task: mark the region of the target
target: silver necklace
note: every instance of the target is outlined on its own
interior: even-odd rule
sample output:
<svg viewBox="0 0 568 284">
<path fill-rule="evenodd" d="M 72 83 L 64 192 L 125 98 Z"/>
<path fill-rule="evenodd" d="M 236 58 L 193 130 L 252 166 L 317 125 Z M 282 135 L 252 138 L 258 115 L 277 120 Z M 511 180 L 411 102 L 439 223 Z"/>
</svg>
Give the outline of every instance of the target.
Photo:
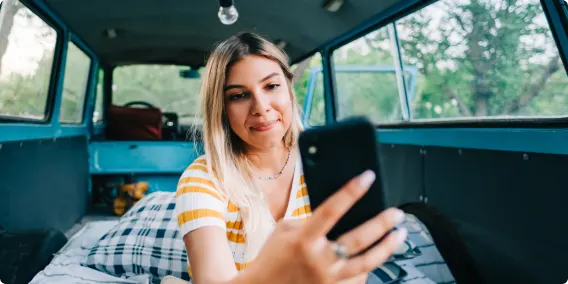
<svg viewBox="0 0 568 284">
<path fill-rule="evenodd" d="M 258 177 L 259 179 L 264 180 L 272 180 L 277 178 L 282 175 L 282 174 L 284 170 L 287 165 L 291 155 L 291 153 L 289 150 L 288 156 L 285 163 L 281 169 L 277 174 L 272 176 Z"/>
</svg>

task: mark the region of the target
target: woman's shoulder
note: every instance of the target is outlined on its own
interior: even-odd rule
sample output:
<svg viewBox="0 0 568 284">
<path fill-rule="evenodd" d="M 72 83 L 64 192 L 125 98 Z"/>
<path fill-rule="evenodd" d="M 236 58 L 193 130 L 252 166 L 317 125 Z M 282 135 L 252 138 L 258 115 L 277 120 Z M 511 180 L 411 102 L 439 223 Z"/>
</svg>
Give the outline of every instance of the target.
<svg viewBox="0 0 568 284">
<path fill-rule="evenodd" d="M 179 195 L 186 193 L 207 193 L 217 199 L 225 201 L 224 195 L 217 190 L 216 182 L 214 175 L 210 174 L 205 156 L 205 154 L 196 158 L 183 172 L 178 182 L 177 193 Z"/>
<path fill-rule="evenodd" d="M 209 171 L 207 165 L 207 161 L 205 155 L 201 155 L 194 159 L 184 171 L 182 174 L 181 178 L 192 176 L 199 176 L 203 178 L 208 178 L 209 174 Z"/>
</svg>

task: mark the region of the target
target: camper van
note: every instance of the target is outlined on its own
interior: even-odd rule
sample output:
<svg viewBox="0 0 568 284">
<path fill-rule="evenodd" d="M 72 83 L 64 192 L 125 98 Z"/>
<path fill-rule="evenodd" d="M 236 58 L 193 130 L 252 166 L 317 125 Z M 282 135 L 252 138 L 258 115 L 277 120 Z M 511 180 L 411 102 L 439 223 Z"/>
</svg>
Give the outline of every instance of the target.
<svg viewBox="0 0 568 284">
<path fill-rule="evenodd" d="M 384 283 L 544 283 L 559 284 L 568 282 L 568 5 L 565 0 L 372 0 L 202 1 L 180 0 L 158 1 L 0 0 L 0 283 L 158 283 L 169 275 L 191 282 L 185 249 L 175 213 L 176 193 L 182 172 L 204 153 L 201 134 L 203 119 L 199 105 L 205 63 L 215 44 L 239 32 L 250 31 L 264 36 L 287 54 L 294 73 L 293 84 L 305 129 L 328 125 L 356 116 L 366 116 L 376 127 L 376 146 L 380 157 L 384 194 L 388 205 L 405 211 L 408 236 L 404 246 L 373 272 Z"/>
</svg>

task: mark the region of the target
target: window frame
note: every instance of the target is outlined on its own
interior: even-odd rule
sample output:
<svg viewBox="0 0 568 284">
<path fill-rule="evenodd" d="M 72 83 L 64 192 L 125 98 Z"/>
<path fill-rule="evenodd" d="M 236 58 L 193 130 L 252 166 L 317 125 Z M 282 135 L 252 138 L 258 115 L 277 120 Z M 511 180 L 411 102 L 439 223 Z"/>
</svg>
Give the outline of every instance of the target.
<svg viewBox="0 0 568 284">
<path fill-rule="evenodd" d="M 333 64 L 333 52 L 370 33 L 390 25 L 394 26 L 396 31 L 396 21 L 438 2 L 438 0 L 411 0 L 398 3 L 378 14 L 374 18 L 332 41 L 323 48 L 322 57 L 324 65 L 324 81 L 328 81 L 324 85 L 324 92 L 326 107 L 326 123 L 332 123 L 337 121 L 337 107 L 336 102 L 337 90 L 335 86 L 336 76 Z M 527 117 L 477 117 L 422 119 L 414 119 L 408 108 L 409 119 L 396 122 L 387 122 L 375 123 L 379 126 L 389 128 L 401 128 L 444 127 L 517 127 L 555 127 L 568 125 L 568 112 L 564 115 L 540 117 L 539 116 Z M 565 0 L 539 0 L 558 51 L 565 71 L 568 77 L 568 5 L 561 2 Z M 408 102 L 408 93 L 404 93 L 404 98 L 400 98 L 401 102 Z M 397 44 L 398 48 L 397 54 L 401 53 L 399 44 Z M 396 35 L 396 42 L 400 41 Z M 326 60 L 328 68 L 325 68 Z M 401 108 L 402 113 L 406 111 Z"/>
<path fill-rule="evenodd" d="M 47 91 L 46 102 L 44 112 L 44 117 L 40 119 L 29 118 L 14 116 L 0 114 L 0 123 L 17 123 L 40 124 L 50 124 L 52 121 L 54 112 L 54 108 L 59 86 L 59 81 L 65 74 L 60 74 L 63 66 L 62 57 L 66 42 L 65 29 L 59 25 L 46 13 L 41 10 L 33 3 L 29 3 L 19 0 L 15 0 L 29 10 L 51 28 L 56 32 L 56 40 L 53 52 L 53 63 L 51 69 L 51 73 L 49 77 L 49 85 Z"/>
</svg>

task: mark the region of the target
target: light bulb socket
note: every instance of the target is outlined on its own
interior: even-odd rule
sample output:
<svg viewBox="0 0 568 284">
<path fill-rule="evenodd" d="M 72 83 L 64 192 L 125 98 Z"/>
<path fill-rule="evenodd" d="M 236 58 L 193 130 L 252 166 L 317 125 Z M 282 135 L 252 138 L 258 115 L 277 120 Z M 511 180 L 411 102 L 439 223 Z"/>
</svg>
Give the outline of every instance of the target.
<svg viewBox="0 0 568 284">
<path fill-rule="evenodd" d="M 330 12 L 336 12 L 343 6 L 344 2 L 344 0 L 324 0 L 324 8 Z"/>
<path fill-rule="evenodd" d="M 234 5 L 233 2 L 233 0 L 219 0 L 220 7 L 227 8 L 228 8 Z"/>
</svg>

